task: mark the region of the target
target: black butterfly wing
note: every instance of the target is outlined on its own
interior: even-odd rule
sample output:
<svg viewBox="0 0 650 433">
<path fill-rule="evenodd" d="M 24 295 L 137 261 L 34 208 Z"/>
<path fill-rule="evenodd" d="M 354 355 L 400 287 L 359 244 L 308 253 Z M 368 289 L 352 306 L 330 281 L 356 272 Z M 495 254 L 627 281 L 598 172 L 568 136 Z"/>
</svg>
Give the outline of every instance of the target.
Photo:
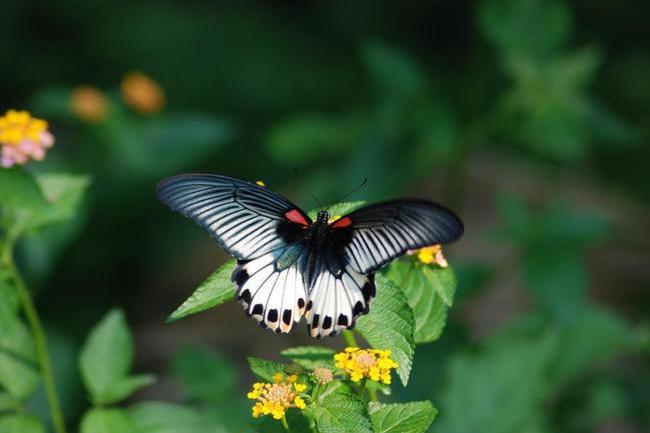
<svg viewBox="0 0 650 433">
<path fill-rule="evenodd" d="M 166 205 L 198 223 L 230 254 L 239 260 L 231 278 L 237 289 L 237 299 L 243 304 L 247 315 L 251 316 L 263 326 L 278 332 L 290 332 L 294 322 L 299 321 L 306 310 L 307 298 L 302 276 L 298 269 L 299 258 L 306 252 L 304 233 L 311 223 L 309 217 L 295 205 L 285 198 L 260 185 L 226 176 L 213 174 L 183 174 L 160 181 L 157 190 L 158 196 Z"/>
<path fill-rule="evenodd" d="M 305 213 L 287 199 L 265 187 L 253 183 L 222 175 L 210 174 L 183 174 L 165 179 L 158 184 L 157 193 L 160 200 L 172 209 L 193 220 L 205 229 L 220 245 L 225 251 L 239 260 L 250 260 L 283 248 L 289 244 L 312 222 Z"/>
<path fill-rule="evenodd" d="M 409 250 L 436 244 L 445 244 L 455 241 L 463 234 L 464 228 L 460 219 L 451 211 L 435 203 L 423 200 L 411 199 L 403 199 L 370 205 L 354 211 L 331 224 L 331 240 L 355 271 L 364 274 L 372 273 Z"/>
</svg>

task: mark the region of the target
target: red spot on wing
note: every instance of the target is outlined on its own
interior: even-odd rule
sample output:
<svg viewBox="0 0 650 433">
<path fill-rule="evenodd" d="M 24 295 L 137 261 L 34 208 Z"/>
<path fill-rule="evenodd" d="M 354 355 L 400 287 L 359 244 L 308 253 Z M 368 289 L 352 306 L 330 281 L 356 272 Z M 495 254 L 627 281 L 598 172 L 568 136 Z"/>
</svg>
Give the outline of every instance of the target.
<svg viewBox="0 0 650 433">
<path fill-rule="evenodd" d="M 331 228 L 342 228 L 350 226 L 352 223 L 351 219 L 348 217 L 344 217 L 337 220 L 333 223 L 331 224 Z"/>
<path fill-rule="evenodd" d="M 301 212 L 296 209 L 292 209 L 284 214 L 285 218 L 289 221 L 297 224 L 305 226 L 309 226 L 308 222 Z"/>
</svg>

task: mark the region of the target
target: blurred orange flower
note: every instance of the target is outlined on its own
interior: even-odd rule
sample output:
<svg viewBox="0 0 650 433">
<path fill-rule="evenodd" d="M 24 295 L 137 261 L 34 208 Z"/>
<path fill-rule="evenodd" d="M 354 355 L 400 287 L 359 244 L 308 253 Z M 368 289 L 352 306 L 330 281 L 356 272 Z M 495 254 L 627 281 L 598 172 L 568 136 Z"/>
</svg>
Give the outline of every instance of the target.
<svg viewBox="0 0 650 433">
<path fill-rule="evenodd" d="M 135 110 L 142 114 L 153 114 L 159 111 L 164 107 L 166 100 L 164 92 L 161 86 L 146 75 L 138 71 L 134 71 L 127 74 L 122 81 L 121 86 L 122 97 L 126 104 Z"/>
<path fill-rule="evenodd" d="M 103 121 L 107 114 L 109 106 L 109 101 L 103 92 L 99 89 L 92 86 L 83 85 L 75 88 L 71 95 L 71 110 L 77 117 L 86 122 L 95 123 Z"/>
<path fill-rule="evenodd" d="M 0 117 L 0 165 L 4 167 L 10 167 L 16 164 L 25 164 L 30 158 L 41 161 L 45 157 L 46 149 L 52 147 L 54 143 L 54 136 L 47 130 L 48 125 L 45 120 L 34 118 L 26 111 L 8 110 L 4 116 Z"/>
</svg>

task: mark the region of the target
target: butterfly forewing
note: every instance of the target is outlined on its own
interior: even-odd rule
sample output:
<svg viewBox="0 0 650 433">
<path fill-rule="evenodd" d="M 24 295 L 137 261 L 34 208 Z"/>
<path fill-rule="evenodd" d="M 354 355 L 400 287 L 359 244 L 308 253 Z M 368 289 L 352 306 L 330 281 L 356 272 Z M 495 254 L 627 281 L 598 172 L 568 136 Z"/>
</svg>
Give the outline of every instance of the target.
<svg viewBox="0 0 650 433">
<path fill-rule="evenodd" d="M 279 225 L 287 232 L 299 230 L 298 224 L 291 222 L 287 215 L 298 221 L 300 216 L 305 224 L 309 225 L 310 221 L 306 215 L 287 199 L 259 185 L 226 176 L 210 174 L 186 174 L 172 177 L 164 180 L 159 184 L 157 191 L 159 197 L 166 205 L 198 223 L 230 254 L 240 260 L 249 260 L 283 248 L 288 244 L 278 233 Z"/>
<path fill-rule="evenodd" d="M 356 271 L 365 274 L 373 272 L 408 251 L 426 246 L 453 242 L 462 235 L 464 228 L 459 218 L 450 211 L 434 203 L 426 201 L 404 199 L 375 204 L 359 209 L 339 219 L 331 224 L 331 235 L 333 242 L 339 245 L 341 252 Z"/>
</svg>

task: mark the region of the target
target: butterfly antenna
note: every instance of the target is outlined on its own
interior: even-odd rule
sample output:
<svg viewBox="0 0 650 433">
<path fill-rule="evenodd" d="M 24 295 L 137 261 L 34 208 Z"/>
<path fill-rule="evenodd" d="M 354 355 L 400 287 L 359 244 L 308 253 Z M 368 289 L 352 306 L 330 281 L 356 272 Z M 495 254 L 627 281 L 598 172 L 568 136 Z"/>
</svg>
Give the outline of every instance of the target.
<svg viewBox="0 0 650 433">
<path fill-rule="evenodd" d="M 368 180 L 369 179 L 365 178 L 364 179 L 360 185 L 359 185 L 349 192 L 345 194 L 336 200 L 335 201 L 334 203 L 338 203 L 356 192 L 366 185 L 366 184 Z"/>
<path fill-rule="evenodd" d="M 308 191 L 308 192 L 316 204 L 318 208 L 322 208 L 323 207 L 320 202 L 309 188 Z M 296 176 L 299 176 L 299 173 L 297 168 L 294 168 L 294 172 Z"/>
</svg>

